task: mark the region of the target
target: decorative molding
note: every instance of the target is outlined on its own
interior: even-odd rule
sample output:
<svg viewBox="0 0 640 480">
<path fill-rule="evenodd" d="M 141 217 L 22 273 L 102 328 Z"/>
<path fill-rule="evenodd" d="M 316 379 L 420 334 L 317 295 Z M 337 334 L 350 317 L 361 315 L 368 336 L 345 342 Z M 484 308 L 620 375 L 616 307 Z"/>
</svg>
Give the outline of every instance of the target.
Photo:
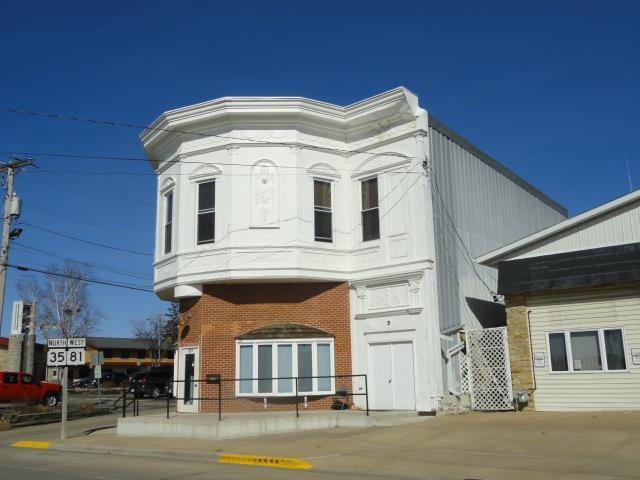
<svg viewBox="0 0 640 480">
<path fill-rule="evenodd" d="M 341 176 L 339 172 L 332 166 L 328 164 L 324 163 L 316 163 L 308 168 L 307 171 L 310 176 L 314 176 L 327 178 L 334 179 L 339 179 Z"/>
<path fill-rule="evenodd" d="M 403 233 L 403 237 L 390 240 L 389 244 L 390 256 L 391 259 L 397 258 L 408 257 L 408 242 Z"/>
<path fill-rule="evenodd" d="M 411 159 L 407 155 L 397 152 L 383 152 L 385 153 L 376 154 L 360 163 L 351 176 L 351 178 L 358 178 L 397 168 L 411 163 Z M 399 156 L 405 158 L 398 159 Z"/>
<path fill-rule="evenodd" d="M 354 317 L 356 320 L 372 318 L 376 318 L 393 316 L 406 315 L 415 315 L 420 313 L 423 311 L 423 307 L 412 307 L 414 308 L 397 309 L 385 311 L 375 312 L 369 312 L 357 313 Z"/>
<path fill-rule="evenodd" d="M 152 123 L 149 129 L 143 131 L 140 137 L 145 149 L 149 149 L 160 143 L 163 138 L 176 134 L 170 131 L 179 123 L 182 130 L 187 130 L 190 125 L 201 125 L 205 122 L 212 124 L 220 124 L 233 118 L 234 123 L 242 122 L 243 118 L 250 119 L 256 115 L 271 114 L 281 122 L 285 118 L 290 118 L 300 125 L 324 123 L 325 128 L 338 131 L 348 129 L 352 131 L 362 129 L 376 121 L 380 121 L 388 118 L 401 119 L 405 123 L 414 121 L 420 112 L 417 97 L 401 86 L 347 106 L 340 106 L 312 99 L 297 97 L 224 97 L 209 101 L 183 107 L 165 112 Z"/>
<path fill-rule="evenodd" d="M 413 314 L 420 313 L 423 309 L 421 297 L 421 290 L 423 271 L 403 275 L 399 275 L 359 282 L 351 282 L 351 288 L 356 291 L 358 298 L 356 305 L 355 318 L 383 317 L 388 315 Z"/>
<path fill-rule="evenodd" d="M 210 164 L 212 165 L 202 165 L 192 170 L 191 175 L 190 173 L 189 179 L 193 181 L 203 179 L 205 178 L 218 176 L 222 174 L 222 172 L 216 165 Z"/>
<path fill-rule="evenodd" d="M 373 310 L 390 309 L 398 307 L 409 306 L 410 302 L 408 286 L 407 282 L 398 284 L 374 287 L 372 288 L 368 288 L 367 301 L 368 299 L 367 306 L 368 310 Z"/>
<path fill-rule="evenodd" d="M 176 183 L 173 177 L 168 177 L 162 181 L 160 189 L 160 193 L 164 193 L 171 189 L 175 187 Z"/>
<path fill-rule="evenodd" d="M 278 173 L 276 165 L 271 160 L 260 160 L 254 164 L 251 173 L 251 213 L 250 228 L 279 228 L 279 196 Z"/>
</svg>

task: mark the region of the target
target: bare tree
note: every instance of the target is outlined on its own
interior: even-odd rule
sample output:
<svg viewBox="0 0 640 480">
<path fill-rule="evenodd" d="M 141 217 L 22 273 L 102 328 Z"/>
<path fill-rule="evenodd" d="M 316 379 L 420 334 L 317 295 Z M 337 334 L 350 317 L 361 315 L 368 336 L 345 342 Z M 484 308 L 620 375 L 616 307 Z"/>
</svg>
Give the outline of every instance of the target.
<svg viewBox="0 0 640 480">
<path fill-rule="evenodd" d="M 39 281 L 32 277 L 26 277 L 19 280 L 17 286 L 18 293 L 26 300 L 37 304 L 36 330 L 46 338 L 62 338 L 83 337 L 89 335 L 96 329 L 103 317 L 102 313 L 93 301 L 89 289 L 89 284 L 86 280 L 89 272 L 85 267 L 71 262 L 66 262 L 60 265 L 51 265 L 48 269 L 51 273 L 45 274 L 43 280 Z"/>
<path fill-rule="evenodd" d="M 174 348 L 177 342 L 179 319 L 179 304 L 172 301 L 169 305 L 165 314 L 165 332 L 164 334 L 167 341 Z"/>
<path fill-rule="evenodd" d="M 161 360 L 169 350 L 173 349 L 174 340 L 172 340 L 170 333 L 170 320 L 162 313 L 157 313 L 148 317 L 131 321 L 133 333 L 136 338 L 144 341 L 149 355 L 153 360 L 154 366 L 160 366 Z"/>
</svg>

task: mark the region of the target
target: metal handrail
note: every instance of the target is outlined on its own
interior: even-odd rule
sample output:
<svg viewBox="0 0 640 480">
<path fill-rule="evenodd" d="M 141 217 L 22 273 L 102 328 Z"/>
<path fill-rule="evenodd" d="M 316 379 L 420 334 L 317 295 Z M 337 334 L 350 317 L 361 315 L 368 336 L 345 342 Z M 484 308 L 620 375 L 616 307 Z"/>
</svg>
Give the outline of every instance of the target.
<svg viewBox="0 0 640 480">
<path fill-rule="evenodd" d="M 218 396 L 213 396 L 197 397 L 191 396 L 187 400 L 208 401 L 216 401 L 218 406 L 218 419 L 222 421 L 222 405 L 225 400 L 236 400 L 244 397 L 236 395 L 229 397 L 222 396 L 222 384 L 243 381 L 270 380 L 295 380 L 295 389 L 293 397 L 295 397 L 296 417 L 299 418 L 299 409 L 300 397 L 306 397 L 311 396 L 316 397 L 337 396 L 334 388 L 332 392 L 323 393 L 321 392 L 299 392 L 299 380 L 331 378 L 331 379 L 348 378 L 364 378 L 364 383 L 365 391 L 361 393 L 355 393 L 352 391 L 344 393 L 344 397 L 365 396 L 365 414 L 369 416 L 369 402 L 368 381 L 367 374 L 344 374 L 337 375 L 274 377 L 232 378 L 226 378 L 218 377 L 216 382 L 212 382 L 205 379 L 181 380 L 173 380 L 167 383 L 165 387 L 165 392 L 170 392 L 172 384 L 191 382 L 195 384 L 205 383 L 212 385 L 218 384 Z M 123 400 L 123 417 L 126 417 L 126 413 L 127 407 L 133 404 L 133 412 L 134 416 L 139 415 L 139 398 L 134 397 L 132 401 L 127 404 L 127 392 L 125 388 L 121 397 Z M 185 398 L 176 396 L 177 391 L 172 395 L 166 394 L 166 418 L 170 419 L 170 405 L 171 397 L 176 400 L 185 400 Z M 265 398 L 283 398 L 283 395 L 269 395 L 268 393 L 259 396 Z"/>
</svg>

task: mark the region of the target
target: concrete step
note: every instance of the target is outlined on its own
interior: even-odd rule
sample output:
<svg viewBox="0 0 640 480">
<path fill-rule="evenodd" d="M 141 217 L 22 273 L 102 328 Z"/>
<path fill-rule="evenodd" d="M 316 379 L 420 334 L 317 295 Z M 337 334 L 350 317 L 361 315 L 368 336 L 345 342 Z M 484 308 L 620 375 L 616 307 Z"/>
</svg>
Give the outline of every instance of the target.
<svg viewBox="0 0 640 480">
<path fill-rule="evenodd" d="M 202 414 L 180 414 L 167 419 L 162 416 L 143 416 L 122 418 L 118 419 L 117 430 L 118 435 L 127 436 L 146 436 L 213 439 L 237 438 L 307 430 L 318 430 L 338 427 L 347 428 L 367 428 L 377 426 L 392 426 L 423 421 L 429 418 L 418 416 L 416 412 L 373 412 L 367 417 L 364 412 L 350 411 L 324 411 L 320 412 L 302 412 L 297 419 L 294 412 L 277 412 L 246 414 L 225 414 L 222 421 L 218 421 L 217 416 Z"/>
</svg>

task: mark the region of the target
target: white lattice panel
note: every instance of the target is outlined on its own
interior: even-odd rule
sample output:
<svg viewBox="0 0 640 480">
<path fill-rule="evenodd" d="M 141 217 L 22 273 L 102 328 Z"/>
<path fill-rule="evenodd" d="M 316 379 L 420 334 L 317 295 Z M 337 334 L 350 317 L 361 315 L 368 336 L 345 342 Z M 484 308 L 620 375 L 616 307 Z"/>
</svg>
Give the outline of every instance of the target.
<svg viewBox="0 0 640 480">
<path fill-rule="evenodd" d="M 468 358 L 466 354 L 460 351 L 459 356 L 459 360 L 461 388 L 461 394 L 469 394 L 469 377 Z"/>
<path fill-rule="evenodd" d="M 513 410 L 513 400 L 507 334 L 506 327 L 500 327 L 466 332 L 467 354 L 467 366 L 468 388 L 471 395 L 471 405 L 474 410 L 488 411 Z"/>
</svg>

